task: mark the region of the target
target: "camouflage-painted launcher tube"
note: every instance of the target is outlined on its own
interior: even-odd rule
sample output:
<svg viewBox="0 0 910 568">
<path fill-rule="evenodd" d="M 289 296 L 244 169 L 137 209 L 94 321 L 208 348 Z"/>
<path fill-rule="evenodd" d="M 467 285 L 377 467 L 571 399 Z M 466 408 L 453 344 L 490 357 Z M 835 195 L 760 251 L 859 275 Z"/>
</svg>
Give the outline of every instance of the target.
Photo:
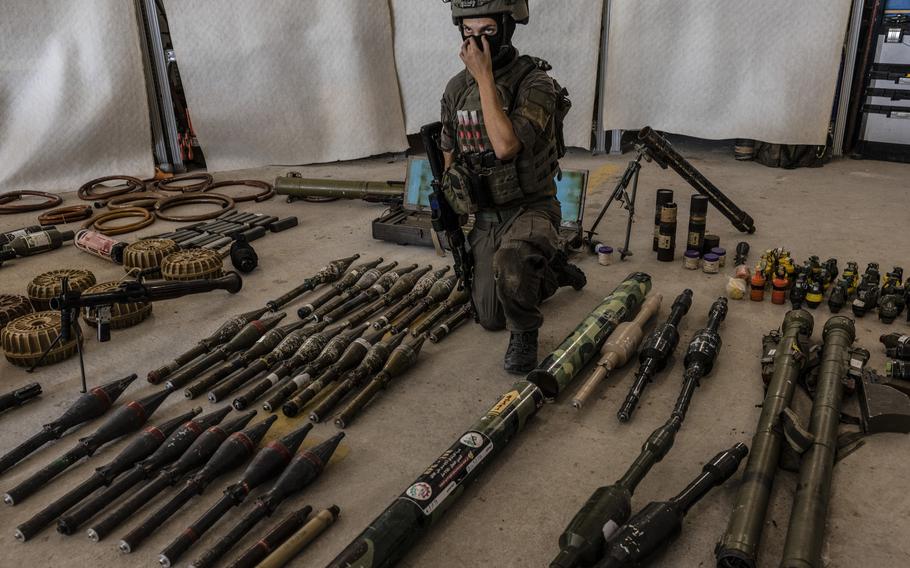
<svg viewBox="0 0 910 568">
<path fill-rule="evenodd" d="M 461 495 L 467 485 L 475 479 L 504 447 L 508 445 L 543 404 L 544 392 L 528 379 L 515 382 L 509 391 L 443 453 L 383 512 L 330 563 L 328 568 L 378 568 L 391 566 L 401 559 L 434 523 L 439 520 Z M 651 280 L 647 274 L 635 273 L 617 287 L 552 356 L 544 361 L 552 363 L 534 372 L 549 372 L 562 378 L 559 389 L 563 388 L 598 350 L 605 337 L 622 321 L 628 319 L 650 290 Z M 591 339 L 579 342 L 579 336 Z"/>
<path fill-rule="evenodd" d="M 630 319 L 641 304 L 651 288 L 651 277 L 647 274 L 639 272 L 631 274 L 585 318 L 569 336 L 527 376 L 527 380 L 537 385 L 547 397 L 554 398 L 560 394 L 591 359 L 598 354 L 605 340 L 619 324 Z"/>
</svg>

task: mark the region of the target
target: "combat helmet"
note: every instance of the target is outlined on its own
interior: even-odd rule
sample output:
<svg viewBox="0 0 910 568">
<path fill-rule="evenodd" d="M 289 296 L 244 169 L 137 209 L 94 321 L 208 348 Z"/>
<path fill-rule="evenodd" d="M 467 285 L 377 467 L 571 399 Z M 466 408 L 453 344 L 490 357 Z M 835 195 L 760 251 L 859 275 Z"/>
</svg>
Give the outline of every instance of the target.
<svg viewBox="0 0 910 568">
<path fill-rule="evenodd" d="M 529 20 L 528 0 L 443 0 L 443 2 L 451 2 L 453 23 L 459 26 L 463 18 L 482 17 L 503 14 L 508 14 L 516 24 L 527 24 Z"/>
</svg>

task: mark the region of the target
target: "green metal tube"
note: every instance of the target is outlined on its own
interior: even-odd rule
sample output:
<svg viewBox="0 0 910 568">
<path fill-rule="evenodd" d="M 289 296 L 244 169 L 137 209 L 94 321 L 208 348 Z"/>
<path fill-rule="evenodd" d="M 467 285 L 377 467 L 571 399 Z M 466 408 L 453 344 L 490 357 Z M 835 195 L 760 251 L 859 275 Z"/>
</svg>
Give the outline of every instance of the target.
<svg viewBox="0 0 910 568">
<path fill-rule="evenodd" d="M 632 273 L 585 318 L 577 328 L 547 357 L 526 377 L 529 381 L 539 386 L 547 397 L 554 398 L 564 390 L 579 372 L 600 350 L 607 338 L 621 322 L 630 320 L 651 288 L 651 278 L 647 273 Z"/>
<path fill-rule="evenodd" d="M 814 321 L 809 312 L 800 309 L 790 311 L 786 314 L 782 328 L 782 336 L 774 357 L 774 371 L 763 402 L 761 413 L 751 446 L 751 454 L 746 465 L 741 486 L 725 533 L 715 550 L 718 568 L 755 568 L 759 542 L 781 451 L 782 433 L 780 426 L 780 414 L 790 405 L 799 376 L 806 362 L 803 341 L 812 334 Z"/>
<path fill-rule="evenodd" d="M 309 179 L 294 177 L 277 177 L 274 187 L 277 193 L 281 195 L 288 195 L 296 198 L 315 197 L 347 199 L 378 199 L 401 198 L 405 190 L 404 182 L 389 181 L 385 182 L 356 181 L 328 179 Z"/>
<path fill-rule="evenodd" d="M 826 518 L 835 461 L 843 395 L 843 381 L 850 368 L 850 348 L 855 338 L 855 329 L 852 319 L 836 315 L 827 321 L 824 330 L 824 345 L 816 392 L 809 425 L 814 441 L 802 457 L 799 481 L 793 503 L 781 568 L 817 568 L 822 566 L 821 551 L 824 539 Z"/>
<path fill-rule="evenodd" d="M 329 568 L 371 568 L 390 567 L 403 557 L 424 534 L 444 515 L 465 489 L 515 437 L 543 404 L 544 394 L 540 388 L 529 380 L 522 380 L 515 383 L 510 390 L 442 454 L 356 538 L 329 564 Z M 650 288 L 651 280 L 647 274 L 635 273 L 624 281 L 595 310 L 579 328 L 586 332 L 596 327 L 589 320 L 599 318 L 608 331 L 604 332 L 604 337 L 619 323 L 630 316 L 641 303 Z M 562 361 L 570 367 L 557 370 L 565 386 L 582 369 L 580 364 L 572 365 L 582 359 L 579 347 L 564 357 L 548 357 L 547 361 L 554 360 L 549 369 L 557 373 L 555 360 Z M 598 351 L 594 346 L 587 358 Z M 576 339 L 583 340 L 590 335 L 584 334 Z"/>
</svg>

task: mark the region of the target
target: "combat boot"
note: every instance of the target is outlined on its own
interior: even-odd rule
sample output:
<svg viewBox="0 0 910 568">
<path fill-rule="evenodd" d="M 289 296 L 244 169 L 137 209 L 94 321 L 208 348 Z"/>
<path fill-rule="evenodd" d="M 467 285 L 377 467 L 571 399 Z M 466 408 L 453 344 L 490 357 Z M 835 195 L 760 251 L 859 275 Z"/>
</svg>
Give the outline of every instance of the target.
<svg viewBox="0 0 910 568">
<path fill-rule="evenodd" d="M 528 373 L 536 367 L 537 362 L 538 340 L 538 330 L 523 332 L 512 332 L 511 335 L 508 348 L 504 358 L 504 367 L 506 371 L 515 374 L 521 374 Z"/>
<path fill-rule="evenodd" d="M 577 291 L 583 289 L 587 283 L 586 274 L 577 266 L 568 262 L 568 255 L 563 251 L 558 251 L 550 265 L 557 278 L 558 287 L 570 286 Z"/>
</svg>

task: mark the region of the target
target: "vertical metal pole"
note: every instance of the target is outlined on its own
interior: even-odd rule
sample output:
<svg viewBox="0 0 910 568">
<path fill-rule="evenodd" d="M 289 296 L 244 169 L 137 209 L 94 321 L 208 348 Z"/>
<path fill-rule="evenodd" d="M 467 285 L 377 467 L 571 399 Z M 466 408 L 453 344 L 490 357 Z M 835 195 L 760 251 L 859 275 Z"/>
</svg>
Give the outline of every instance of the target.
<svg viewBox="0 0 910 568">
<path fill-rule="evenodd" d="M 852 91 L 852 87 L 860 33 L 864 0 L 854 0 L 847 37 L 845 58 L 838 98 L 838 104 L 834 127 L 834 137 L 832 150 L 833 156 L 841 156 L 843 152 L 844 140 L 847 117 Z"/>
<path fill-rule="evenodd" d="M 600 71 L 598 77 L 598 93 L 597 104 L 595 110 L 596 114 L 595 119 L 595 143 L 594 154 L 602 154 L 606 152 L 606 134 L 603 120 L 604 100 L 607 66 L 607 57 L 609 34 L 611 0 L 603 0 L 602 28 L 600 48 Z"/>
</svg>

